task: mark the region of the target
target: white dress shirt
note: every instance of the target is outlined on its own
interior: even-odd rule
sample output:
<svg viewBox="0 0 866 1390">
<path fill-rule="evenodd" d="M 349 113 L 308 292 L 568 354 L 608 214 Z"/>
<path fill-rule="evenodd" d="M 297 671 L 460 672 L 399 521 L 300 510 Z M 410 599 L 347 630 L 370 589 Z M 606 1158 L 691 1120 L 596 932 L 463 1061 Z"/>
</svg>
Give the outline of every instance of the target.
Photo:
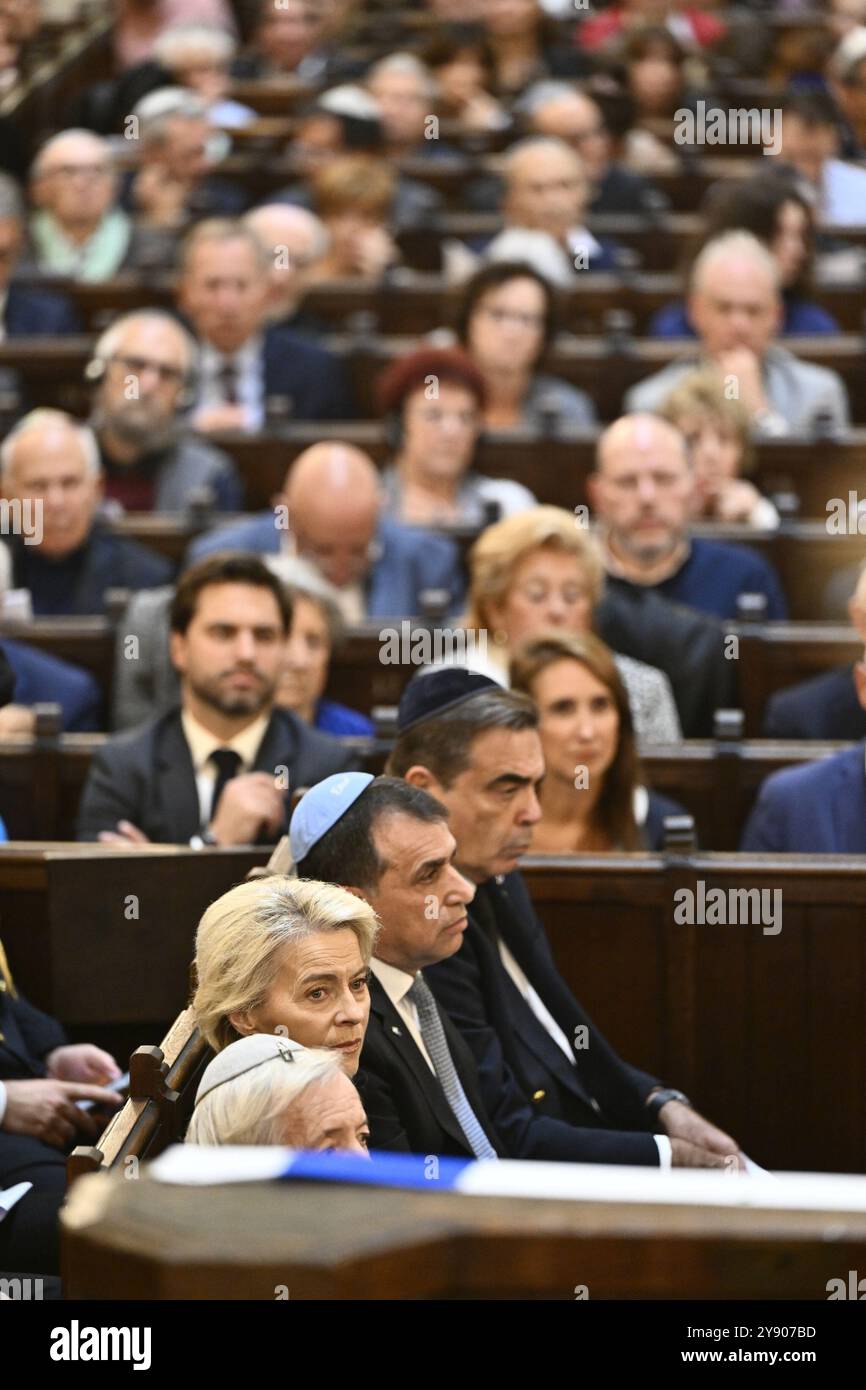
<svg viewBox="0 0 866 1390">
<path fill-rule="evenodd" d="M 258 751 L 270 720 L 270 712 L 261 715 L 232 739 L 224 740 L 213 735 L 200 724 L 189 711 L 183 710 L 181 717 L 183 731 L 189 748 L 195 776 L 200 812 L 200 824 L 203 829 L 209 822 L 212 799 L 217 777 L 216 765 L 209 760 L 216 749 L 228 748 L 240 755 L 239 773 L 248 772 L 253 768 Z"/>
<path fill-rule="evenodd" d="M 431 1071 L 435 1075 L 435 1069 L 426 1048 L 421 1034 L 417 1009 L 413 1000 L 407 998 L 408 992 L 415 983 L 416 975 L 408 973 L 373 956 L 371 963 L 371 969 L 406 1026 L 407 1031 L 412 1038 Z"/>
<path fill-rule="evenodd" d="M 199 383 L 196 407 L 203 408 L 226 404 L 221 373 L 226 366 L 234 366 L 236 374 L 237 403 L 243 408 L 245 416 L 245 429 L 252 433 L 260 431 L 265 424 L 265 402 L 263 349 L 264 339 L 262 334 L 256 334 L 234 353 L 223 354 L 206 342 L 201 344 L 199 363 Z"/>
</svg>

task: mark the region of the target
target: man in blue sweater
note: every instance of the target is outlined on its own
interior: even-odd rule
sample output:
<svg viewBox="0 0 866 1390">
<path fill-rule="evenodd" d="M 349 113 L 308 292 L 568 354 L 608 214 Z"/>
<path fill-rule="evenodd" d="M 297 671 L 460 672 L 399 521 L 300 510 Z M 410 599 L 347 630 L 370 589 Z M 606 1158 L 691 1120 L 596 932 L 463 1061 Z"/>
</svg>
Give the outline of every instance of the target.
<svg viewBox="0 0 866 1390">
<path fill-rule="evenodd" d="M 684 438 L 676 428 L 653 415 L 637 414 L 622 417 L 603 432 L 597 445 L 596 470 L 589 480 L 589 498 L 602 528 L 608 573 L 621 584 L 654 589 L 665 598 L 726 620 L 737 617 L 737 598 L 744 593 L 763 595 L 768 621 L 787 618 L 787 603 L 775 570 L 760 554 L 746 546 L 689 536 L 689 524 L 694 511 L 695 479 Z"/>
</svg>

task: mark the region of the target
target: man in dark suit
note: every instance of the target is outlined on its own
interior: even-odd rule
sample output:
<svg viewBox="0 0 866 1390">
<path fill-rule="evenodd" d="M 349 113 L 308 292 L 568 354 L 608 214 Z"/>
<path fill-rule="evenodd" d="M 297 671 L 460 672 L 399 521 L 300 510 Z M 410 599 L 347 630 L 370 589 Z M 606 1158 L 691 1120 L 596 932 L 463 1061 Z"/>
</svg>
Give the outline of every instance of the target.
<svg viewBox="0 0 866 1390">
<path fill-rule="evenodd" d="M 242 222 L 229 219 L 209 219 L 198 224 L 188 236 L 181 260 L 177 302 L 200 345 L 199 376 L 192 425 L 203 432 L 236 430 L 252 433 L 262 430 L 269 415 L 304 420 L 350 419 L 356 414 L 343 366 L 332 354 L 291 330 L 268 325 L 271 261 L 254 232 Z"/>
<path fill-rule="evenodd" d="M 307 727 L 293 712 L 273 707 L 291 621 L 291 604 L 279 580 L 255 556 L 217 556 L 189 570 L 179 584 L 171 607 L 171 657 L 181 679 L 181 706 L 138 730 L 109 741 L 94 758 L 82 795 L 77 826 L 78 839 L 127 844 L 155 842 L 224 845 L 274 842 L 285 827 L 288 792 L 352 765 L 351 756 L 334 740 Z"/>
<path fill-rule="evenodd" d="M 24 643 L 4 638 L 0 644 L 14 675 L 14 690 L 9 703 L 0 708 L 0 732 L 31 733 L 35 727 L 34 705 L 41 703 L 58 703 L 61 708 L 61 726 L 64 731 L 89 732 L 99 729 L 102 704 L 102 693 L 93 675 L 79 667 Z"/>
<path fill-rule="evenodd" d="M 73 1143 L 94 1141 L 104 1128 L 106 1114 L 80 1108 L 76 1102 L 86 1100 L 114 1110 L 119 1103 L 118 1094 L 104 1086 L 121 1075 L 114 1058 L 91 1044 L 68 1045 L 63 1029 L 57 1021 L 36 1008 L 17 992 L 0 942 L 0 1189 L 8 1189 L 25 1182 L 33 1184 L 0 1222 L 0 1269 L 52 1274 L 59 1271 L 59 1233 L 57 1216 L 66 1188 L 65 1154 Z"/>
<path fill-rule="evenodd" d="M 450 594 L 449 613 L 459 609 L 464 589 L 457 547 L 449 539 L 383 518 L 379 474 L 370 458 L 353 446 L 329 440 L 312 446 L 297 457 L 288 473 L 274 510 L 201 535 L 190 547 L 189 559 L 194 561 L 219 549 L 233 549 L 271 555 L 302 556 L 337 590 L 344 619 L 354 624 L 367 617 L 390 617 L 421 614 L 423 591 L 437 589 Z"/>
<path fill-rule="evenodd" d="M 536 794 L 544 769 L 537 710 L 527 697 L 502 689 L 485 677 L 456 668 L 418 674 L 407 686 L 399 707 L 397 741 L 387 769 L 437 798 L 447 808 L 460 871 L 477 886 L 461 950 L 429 971 L 431 989 L 470 1045 L 478 1063 L 483 1095 L 505 1065 L 533 1113 L 536 1126 L 572 1127 L 588 1157 L 597 1161 L 715 1167 L 740 1163 L 736 1141 L 702 1118 L 680 1092 L 669 1090 L 652 1077 L 623 1062 L 583 1010 L 556 969 L 546 936 L 517 869 L 541 814 Z"/>
<path fill-rule="evenodd" d="M 17 284 L 11 280 L 24 245 L 24 209 L 17 183 L 5 174 L 0 174 L 0 319 L 3 337 L 7 339 L 25 336 L 48 335 L 59 336 L 83 332 L 81 319 L 69 301 L 62 295 Z"/>
<path fill-rule="evenodd" d="M 0 541 L 0 570 L 11 568 L 10 586 L 30 591 L 33 612 L 38 615 L 88 615 L 104 613 L 106 592 L 111 586 L 136 590 L 167 583 L 173 570 L 168 560 L 136 542 L 113 533 L 96 518 L 103 484 L 97 443 L 91 430 L 57 410 L 37 410 L 20 420 L 0 447 L 0 485 L 17 526 L 6 542 Z"/>
</svg>

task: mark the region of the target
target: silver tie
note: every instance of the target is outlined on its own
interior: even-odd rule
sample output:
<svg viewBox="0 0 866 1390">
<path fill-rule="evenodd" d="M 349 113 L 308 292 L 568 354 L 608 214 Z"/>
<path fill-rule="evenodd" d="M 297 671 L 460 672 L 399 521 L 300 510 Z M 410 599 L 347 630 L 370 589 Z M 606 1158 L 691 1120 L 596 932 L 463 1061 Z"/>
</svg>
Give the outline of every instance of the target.
<svg viewBox="0 0 866 1390">
<path fill-rule="evenodd" d="M 465 1094 L 452 1058 L 434 997 L 420 972 L 407 994 L 417 1008 L 421 1035 L 446 1098 L 475 1156 L 480 1159 L 496 1159 L 497 1156 Z"/>
</svg>

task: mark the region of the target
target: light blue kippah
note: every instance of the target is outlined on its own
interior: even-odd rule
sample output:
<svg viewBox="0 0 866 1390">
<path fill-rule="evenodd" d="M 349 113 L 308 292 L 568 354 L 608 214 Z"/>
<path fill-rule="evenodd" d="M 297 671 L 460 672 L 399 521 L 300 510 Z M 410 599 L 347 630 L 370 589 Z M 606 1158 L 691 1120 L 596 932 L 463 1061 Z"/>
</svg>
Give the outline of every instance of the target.
<svg viewBox="0 0 866 1390">
<path fill-rule="evenodd" d="M 310 789 L 301 799 L 292 816 L 289 833 L 292 856 L 295 863 L 300 863 L 309 852 L 349 809 L 374 779 L 373 774 L 352 771 L 329 776 Z"/>
</svg>

